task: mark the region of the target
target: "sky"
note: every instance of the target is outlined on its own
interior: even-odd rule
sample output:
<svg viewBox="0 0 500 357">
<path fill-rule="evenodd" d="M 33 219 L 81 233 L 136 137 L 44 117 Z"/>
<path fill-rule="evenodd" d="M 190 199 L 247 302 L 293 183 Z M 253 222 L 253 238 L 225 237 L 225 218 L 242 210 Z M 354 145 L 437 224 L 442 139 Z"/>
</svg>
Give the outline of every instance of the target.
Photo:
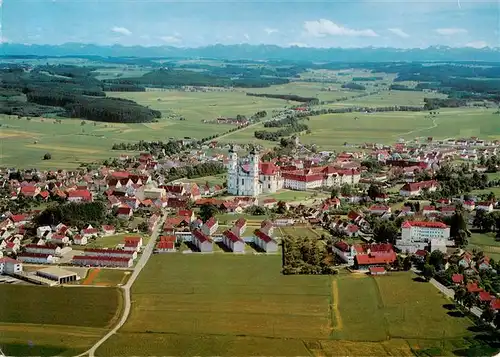
<svg viewBox="0 0 500 357">
<path fill-rule="evenodd" d="M 245 0 L 222 1 L 218 0 L 179 1 L 159 0 L 0 0 L 0 41 L 5 42 L 32 44 L 60 44 L 68 42 L 88 43 L 106 45 L 116 44 L 125 45 L 195 47 L 217 44 L 272 44 L 282 46 L 327 47 L 369 47 L 421 48 L 439 45 L 455 47 L 500 47 L 500 0 L 432 0 L 428 1 L 406 0 L 325 0 L 321 1 L 269 0 L 265 1 Z"/>
</svg>

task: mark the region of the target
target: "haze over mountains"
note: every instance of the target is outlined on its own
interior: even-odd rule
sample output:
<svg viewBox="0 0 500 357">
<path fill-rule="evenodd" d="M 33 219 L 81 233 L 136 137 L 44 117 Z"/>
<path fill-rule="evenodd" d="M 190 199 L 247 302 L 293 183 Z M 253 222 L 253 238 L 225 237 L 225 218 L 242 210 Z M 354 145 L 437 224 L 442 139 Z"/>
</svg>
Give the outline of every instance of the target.
<svg viewBox="0 0 500 357">
<path fill-rule="evenodd" d="M 375 62 L 398 61 L 483 61 L 498 62 L 500 58 L 500 48 L 483 48 L 435 46 L 426 48 L 403 49 L 366 47 L 362 48 L 317 48 L 293 46 L 289 47 L 281 47 L 274 45 L 251 45 L 247 44 L 233 45 L 223 45 L 219 44 L 194 48 L 181 48 L 169 46 L 161 46 L 151 47 L 114 45 L 110 46 L 76 43 L 67 43 L 60 45 L 31 45 L 11 43 L 2 43 L 0 47 L 1 56 L 90 56 L 113 57 L 178 57 L 227 59 L 231 60 L 240 59 L 258 60 L 275 59 L 301 61 L 317 61 L 362 62 L 371 61 Z"/>
</svg>

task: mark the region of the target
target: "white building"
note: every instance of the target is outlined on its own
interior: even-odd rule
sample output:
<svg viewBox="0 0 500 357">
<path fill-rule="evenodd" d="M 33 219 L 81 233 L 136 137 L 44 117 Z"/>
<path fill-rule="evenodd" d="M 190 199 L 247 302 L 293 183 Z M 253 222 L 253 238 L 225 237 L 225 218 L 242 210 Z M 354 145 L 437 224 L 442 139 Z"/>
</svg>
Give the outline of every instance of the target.
<svg viewBox="0 0 500 357">
<path fill-rule="evenodd" d="M 22 264 L 23 263 L 19 261 L 11 258 L 5 257 L 1 258 L 0 259 L 0 275 L 7 274 L 13 274 L 21 272 L 23 269 Z"/>
<path fill-rule="evenodd" d="M 60 256 L 61 254 L 61 248 L 58 246 L 54 244 L 39 245 L 37 244 L 29 244 L 25 246 L 25 251 L 29 253 L 34 253 L 49 254 L 53 256 Z"/>
<path fill-rule="evenodd" d="M 478 202 L 475 208 L 477 210 L 483 210 L 487 212 L 492 212 L 494 209 L 493 204 L 490 202 Z"/>
<path fill-rule="evenodd" d="M 256 230 L 254 233 L 255 237 L 255 244 L 267 253 L 273 253 L 277 252 L 278 248 L 278 245 L 276 241 L 271 237 L 260 230 Z"/>
<path fill-rule="evenodd" d="M 24 263 L 45 264 L 52 264 L 57 262 L 58 260 L 56 257 L 50 254 L 38 253 L 33 253 L 23 252 L 25 253 L 20 253 L 17 257 L 18 260 Z"/>
<path fill-rule="evenodd" d="M 198 248 L 200 252 L 212 252 L 213 250 L 213 243 L 211 239 L 200 230 L 196 229 L 198 230 L 194 230 L 192 236 L 193 240 L 193 244 Z"/>
<path fill-rule="evenodd" d="M 126 258 L 134 260 L 137 258 L 137 251 L 129 251 L 118 249 L 101 249 L 97 248 L 93 249 L 92 248 L 90 249 L 85 249 L 84 251 L 84 255 L 88 256 L 111 257 Z"/>
<path fill-rule="evenodd" d="M 439 222 L 411 221 L 407 221 L 402 224 L 401 231 L 401 239 L 396 240 L 396 247 L 403 252 L 415 253 L 418 250 L 425 250 L 432 241 L 434 243 L 434 247 L 439 247 L 443 245 L 448 246 L 453 246 L 454 242 L 450 238 L 450 228 L 443 223 Z M 440 250 L 442 248 L 435 248 Z"/>
<path fill-rule="evenodd" d="M 52 232 L 52 230 L 50 226 L 41 226 L 37 228 L 37 236 L 38 238 L 42 238 L 47 234 L 51 232 Z"/>
<path fill-rule="evenodd" d="M 228 230 L 223 233 L 223 242 L 227 247 L 233 251 L 233 253 L 244 253 L 245 249 L 245 242 L 238 236 L 231 231 Z"/>
<path fill-rule="evenodd" d="M 269 162 L 265 163 L 260 161 L 258 153 L 253 149 L 250 153 L 248 162 L 239 162 L 236 154 L 232 148 L 229 153 L 229 159 L 227 181 L 227 193 L 240 196 L 257 196 L 263 193 L 273 193 L 283 188 L 283 180 L 280 171 L 274 164 Z"/>
<path fill-rule="evenodd" d="M 339 242 L 334 243 L 332 247 L 332 251 L 346 263 L 351 266 L 354 265 L 354 260 L 356 255 L 356 251 L 353 245 L 350 245 L 343 241 L 339 241 Z"/>
<path fill-rule="evenodd" d="M 202 233 L 206 235 L 207 236 L 211 236 L 217 231 L 218 227 L 218 221 L 214 218 L 216 217 L 211 217 L 202 225 L 201 229 Z"/>
<path fill-rule="evenodd" d="M 72 263 L 76 265 L 85 266 L 89 265 L 90 266 L 98 266 L 121 267 L 131 267 L 133 264 L 133 259 L 126 257 L 106 256 L 102 256 L 91 255 L 93 256 L 85 255 L 77 255 L 73 257 Z"/>
</svg>

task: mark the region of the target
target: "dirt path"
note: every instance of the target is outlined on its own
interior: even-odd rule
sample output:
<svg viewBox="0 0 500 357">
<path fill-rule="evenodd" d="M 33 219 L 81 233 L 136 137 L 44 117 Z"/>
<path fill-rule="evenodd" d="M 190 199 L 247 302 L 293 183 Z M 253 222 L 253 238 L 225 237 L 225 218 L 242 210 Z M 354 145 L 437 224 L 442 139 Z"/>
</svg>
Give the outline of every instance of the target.
<svg viewBox="0 0 500 357">
<path fill-rule="evenodd" d="M 92 283 L 98 275 L 100 271 L 100 269 L 98 268 L 93 268 L 95 269 L 91 269 L 86 278 L 82 283 L 82 285 L 91 285 Z"/>
<path fill-rule="evenodd" d="M 340 313 L 338 306 L 339 306 L 339 302 L 338 283 L 337 279 L 334 278 L 332 281 L 332 310 L 334 317 L 333 325 L 332 330 L 334 331 L 338 331 L 342 330 L 343 326 L 343 325 Z"/>
<path fill-rule="evenodd" d="M 432 119 L 433 124 L 432 126 L 423 128 L 415 129 L 407 132 L 394 135 L 392 136 L 395 137 L 400 137 L 405 136 L 426 130 L 428 130 L 436 128 L 438 125 L 435 118 Z"/>
</svg>

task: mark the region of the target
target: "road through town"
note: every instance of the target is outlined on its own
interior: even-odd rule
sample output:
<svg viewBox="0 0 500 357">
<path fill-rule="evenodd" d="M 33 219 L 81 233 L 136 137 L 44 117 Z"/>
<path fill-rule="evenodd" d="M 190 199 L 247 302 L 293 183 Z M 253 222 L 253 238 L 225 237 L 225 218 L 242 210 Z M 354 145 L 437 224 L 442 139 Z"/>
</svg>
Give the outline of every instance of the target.
<svg viewBox="0 0 500 357">
<path fill-rule="evenodd" d="M 137 263 L 131 276 L 127 283 L 122 288 L 123 292 L 124 304 L 123 312 L 120 320 L 117 325 L 96 343 L 87 351 L 77 356 L 78 357 L 89 355 L 91 357 L 95 356 L 95 353 L 98 348 L 114 334 L 124 325 L 130 313 L 131 307 L 131 301 L 130 290 L 137 277 L 146 264 L 153 252 L 158 236 L 162 230 L 166 215 L 163 215 L 159 222 L 155 231 L 151 236 L 149 242 L 145 247 L 139 260 Z"/>
</svg>

